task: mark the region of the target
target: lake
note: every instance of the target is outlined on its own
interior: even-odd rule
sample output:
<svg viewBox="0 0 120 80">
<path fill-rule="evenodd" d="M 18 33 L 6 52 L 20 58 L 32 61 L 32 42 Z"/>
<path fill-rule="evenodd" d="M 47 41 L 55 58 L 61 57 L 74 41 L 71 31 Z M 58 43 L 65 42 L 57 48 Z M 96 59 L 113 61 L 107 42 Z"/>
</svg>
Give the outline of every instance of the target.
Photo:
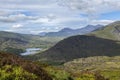
<svg viewBox="0 0 120 80">
<path fill-rule="evenodd" d="M 26 51 L 27 52 L 21 53 L 22 56 L 34 54 L 38 53 L 41 49 L 42 48 L 27 48 Z"/>
</svg>

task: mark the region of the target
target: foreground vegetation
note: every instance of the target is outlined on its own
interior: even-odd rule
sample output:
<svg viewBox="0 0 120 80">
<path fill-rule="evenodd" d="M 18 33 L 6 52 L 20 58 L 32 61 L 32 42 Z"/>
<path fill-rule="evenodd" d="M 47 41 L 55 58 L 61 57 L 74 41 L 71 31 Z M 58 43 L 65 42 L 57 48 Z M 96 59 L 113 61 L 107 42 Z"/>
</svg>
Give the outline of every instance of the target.
<svg viewBox="0 0 120 80">
<path fill-rule="evenodd" d="M 6 53 L 0 52 L 0 80 L 71 80 L 72 78 L 70 74 L 70 73 L 67 72 L 61 69 L 53 67 L 43 63 L 37 62 L 28 61 L 21 58 L 15 55 L 8 53 Z"/>
<path fill-rule="evenodd" d="M 6 65 L 1 68 L 0 69 L 0 80 L 36 80 L 39 78 L 34 74 L 30 73 L 24 70 L 20 67 L 16 66 Z"/>
<path fill-rule="evenodd" d="M 1 53 L 0 51 L 0 80 L 52 80 L 51 76 L 41 67 L 33 62 L 25 60 L 15 55 L 14 55 L 7 53 Z"/>
<path fill-rule="evenodd" d="M 0 80 L 119 80 L 120 78 L 120 60 L 120 56 L 112 57 L 101 56 L 93 57 L 84 58 L 76 59 L 72 61 L 68 62 L 63 65 L 52 66 L 45 64 L 47 63 L 37 62 L 27 61 L 17 56 L 7 53 L 0 53 Z"/>
<path fill-rule="evenodd" d="M 103 56 L 95 56 L 97 57 L 92 57 L 84 58 L 76 59 L 72 61 L 65 63 L 63 68 L 69 72 L 73 73 L 71 74 L 82 75 L 77 77 L 81 78 L 77 80 L 96 80 L 95 78 L 97 77 L 95 76 L 100 77 L 100 76 L 102 77 L 106 80 L 119 80 L 120 78 L 120 74 L 119 76 L 120 72 L 120 61 L 119 63 L 120 59 L 120 56 L 111 57 Z M 104 79 L 99 79 L 102 80 Z"/>
</svg>

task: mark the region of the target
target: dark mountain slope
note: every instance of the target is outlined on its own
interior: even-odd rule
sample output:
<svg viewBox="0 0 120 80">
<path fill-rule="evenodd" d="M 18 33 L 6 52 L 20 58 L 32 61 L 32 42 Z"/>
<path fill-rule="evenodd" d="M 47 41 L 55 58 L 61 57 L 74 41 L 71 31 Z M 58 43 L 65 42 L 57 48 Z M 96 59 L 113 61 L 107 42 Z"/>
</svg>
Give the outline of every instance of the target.
<svg viewBox="0 0 120 80">
<path fill-rule="evenodd" d="M 53 47 L 46 51 L 41 54 L 36 55 L 39 59 L 39 57 L 43 59 L 43 60 L 60 61 L 67 61 L 72 60 L 78 58 L 86 57 L 95 56 L 115 56 L 120 55 L 120 45 L 116 43 L 118 41 L 115 41 L 107 39 L 100 38 L 93 36 L 77 35 L 79 36 L 76 36 L 70 37 L 61 41 Z"/>
<path fill-rule="evenodd" d="M 23 80 L 22 78 L 25 78 L 24 80 L 48 80 L 52 80 L 50 76 L 49 78 L 49 75 L 38 65 L 32 62 L 28 61 L 25 60 L 17 56 L 10 54 L 6 53 L 8 54 L 4 53 L 1 53 L 0 51 L 0 72 L 1 70 L 1 69 L 7 71 L 8 71 L 8 73 L 12 72 L 10 73 L 14 72 L 12 70 L 12 68 L 17 67 L 21 67 L 23 70 L 28 72 L 37 76 L 39 78 L 34 79 L 26 78 L 28 77 L 30 76 L 27 76 L 23 75 L 25 76 L 19 75 L 16 75 L 21 72 L 17 72 L 17 74 L 13 76 L 15 77 L 20 76 L 22 76 L 21 79 L 19 78 L 21 77 L 17 77 L 20 79 L 18 80 Z M 9 70 L 4 69 L 6 65 L 7 67 L 8 65 L 13 66 L 7 69 Z M 13 80 L 13 78 L 9 77 L 7 80 Z M 2 80 L 6 80 L 5 78 Z M 0 78 L 1 80 L 1 75 Z"/>
</svg>

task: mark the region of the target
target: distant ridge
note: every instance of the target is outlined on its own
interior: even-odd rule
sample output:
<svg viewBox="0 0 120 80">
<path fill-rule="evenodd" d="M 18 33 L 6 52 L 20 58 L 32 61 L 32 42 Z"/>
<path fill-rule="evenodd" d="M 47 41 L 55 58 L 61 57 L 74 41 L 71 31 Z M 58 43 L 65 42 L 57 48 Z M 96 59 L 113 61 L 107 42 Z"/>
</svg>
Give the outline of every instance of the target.
<svg viewBox="0 0 120 80">
<path fill-rule="evenodd" d="M 41 36 L 56 37 L 60 36 L 63 37 L 67 37 L 77 35 L 81 35 L 89 33 L 93 31 L 101 29 L 101 28 L 105 26 L 101 25 L 94 25 L 96 26 L 92 25 L 89 25 L 85 27 L 80 29 L 77 29 L 65 28 L 57 32 L 52 32 L 44 33 L 40 33 Z"/>
</svg>

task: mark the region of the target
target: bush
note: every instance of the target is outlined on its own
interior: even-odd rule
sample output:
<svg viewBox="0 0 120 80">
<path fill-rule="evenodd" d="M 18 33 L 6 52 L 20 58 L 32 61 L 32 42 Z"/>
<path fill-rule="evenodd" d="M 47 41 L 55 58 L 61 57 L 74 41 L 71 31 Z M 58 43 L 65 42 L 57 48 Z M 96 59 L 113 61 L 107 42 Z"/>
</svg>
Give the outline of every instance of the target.
<svg viewBox="0 0 120 80">
<path fill-rule="evenodd" d="M 36 80 L 37 78 L 38 77 L 34 74 L 28 72 L 24 70 L 20 67 L 7 65 L 1 68 L 0 69 L 0 80 Z"/>
</svg>

